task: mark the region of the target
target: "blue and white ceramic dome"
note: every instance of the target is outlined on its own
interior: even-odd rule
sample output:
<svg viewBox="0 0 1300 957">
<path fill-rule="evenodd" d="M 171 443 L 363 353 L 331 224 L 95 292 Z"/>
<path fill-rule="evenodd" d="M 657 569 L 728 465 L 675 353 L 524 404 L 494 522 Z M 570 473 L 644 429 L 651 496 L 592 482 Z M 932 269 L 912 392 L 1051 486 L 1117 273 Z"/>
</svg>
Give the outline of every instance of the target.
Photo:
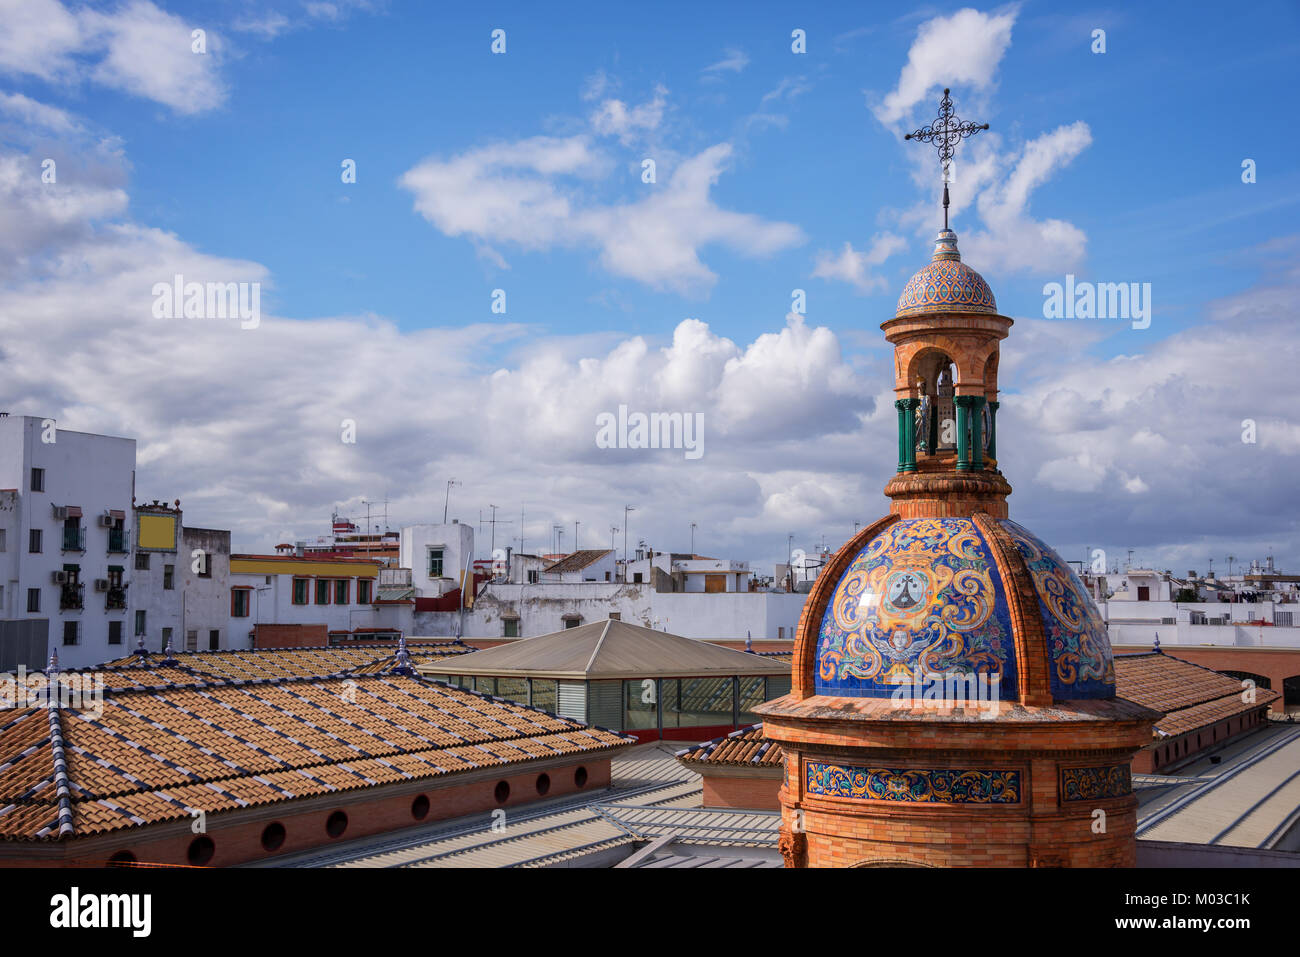
<svg viewBox="0 0 1300 957">
<path fill-rule="evenodd" d="M 815 694 L 842 697 L 892 697 L 901 685 L 918 685 L 936 676 L 998 675 L 1002 700 L 1014 700 L 1027 669 L 1020 655 L 1034 656 L 1033 670 L 1041 675 L 1046 668 L 1054 701 L 1115 697 L 1114 669 L 1107 628 L 1074 571 L 1051 548 L 1022 527 L 1006 519 L 988 519 L 1007 532 L 997 547 L 971 517 L 898 519 L 863 546 L 836 584 L 822 617 L 815 651 Z M 1037 602 L 1009 594 L 1015 580 L 1032 583 Z M 1031 617 L 1041 628 L 1020 623 Z"/>
<path fill-rule="evenodd" d="M 956 234 L 951 229 L 943 229 L 938 235 L 932 261 L 914 275 L 905 287 L 898 301 L 896 318 L 946 312 L 956 312 L 997 314 L 997 305 L 990 287 L 980 274 L 964 264 L 958 251 Z"/>
</svg>

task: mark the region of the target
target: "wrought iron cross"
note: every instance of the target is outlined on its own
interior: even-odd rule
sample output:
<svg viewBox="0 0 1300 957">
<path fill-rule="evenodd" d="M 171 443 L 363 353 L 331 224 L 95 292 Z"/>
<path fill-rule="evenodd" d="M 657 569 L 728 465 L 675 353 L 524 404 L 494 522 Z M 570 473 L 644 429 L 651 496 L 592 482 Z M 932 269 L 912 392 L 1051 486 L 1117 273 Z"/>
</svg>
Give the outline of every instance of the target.
<svg viewBox="0 0 1300 957">
<path fill-rule="evenodd" d="M 936 122 L 906 135 L 905 140 L 915 140 L 934 144 L 938 151 L 944 176 L 943 206 L 944 210 L 944 230 L 948 229 L 949 192 L 947 175 L 957 144 L 963 139 L 983 130 L 989 130 L 989 124 L 975 124 L 968 121 L 962 121 L 955 117 L 949 88 L 945 88 Z"/>
</svg>

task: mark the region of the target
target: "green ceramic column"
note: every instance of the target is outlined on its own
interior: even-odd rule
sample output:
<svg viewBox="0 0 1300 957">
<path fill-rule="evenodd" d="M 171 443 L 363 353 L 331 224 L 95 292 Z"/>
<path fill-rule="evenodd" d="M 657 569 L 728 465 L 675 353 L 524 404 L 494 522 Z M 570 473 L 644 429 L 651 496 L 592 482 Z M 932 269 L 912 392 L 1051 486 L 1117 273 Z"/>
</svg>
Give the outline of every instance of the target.
<svg viewBox="0 0 1300 957">
<path fill-rule="evenodd" d="M 901 401 L 904 410 L 903 415 L 904 434 L 902 471 L 907 472 L 916 471 L 915 449 L 916 445 L 915 410 L 920 403 L 918 399 L 910 398 Z"/>
<path fill-rule="evenodd" d="M 989 427 L 988 457 L 996 461 L 997 456 L 996 447 L 996 414 L 1000 404 L 997 400 L 990 400 L 988 404 L 990 410 Z"/>
<path fill-rule="evenodd" d="M 971 469 L 969 432 L 970 416 L 970 409 L 974 396 L 954 396 L 954 403 L 956 407 L 957 451 L 957 460 L 956 469 L 960 471 L 967 471 Z"/>
<path fill-rule="evenodd" d="M 898 463 L 897 472 L 904 472 L 906 463 L 905 442 L 907 428 L 905 422 L 906 412 L 904 400 L 896 400 L 895 406 L 898 411 Z"/>
<path fill-rule="evenodd" d="M 983 424 L 982 410 L 985 400 L 982 396 L 971 397 L 970 413 L 971 431 L 971 470 L 983 470 Z"/>
</svg>

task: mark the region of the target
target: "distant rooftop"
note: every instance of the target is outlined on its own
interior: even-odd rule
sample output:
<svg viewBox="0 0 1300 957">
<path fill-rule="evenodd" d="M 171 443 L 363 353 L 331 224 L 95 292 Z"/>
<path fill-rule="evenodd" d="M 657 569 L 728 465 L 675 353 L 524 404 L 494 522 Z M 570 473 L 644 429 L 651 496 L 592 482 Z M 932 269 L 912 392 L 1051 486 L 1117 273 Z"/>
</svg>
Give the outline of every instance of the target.
<svg viewBox="0 0 1300 957">
<path fill-rule="evenodd" d="M 579 571 L 586 568 L 613 552 L 608 549 L 595 549 L 593 550 L 578 550 L 566 556 L 546 567 L 543 571 L 547 573 L 563 573 Z"/>
</svg>

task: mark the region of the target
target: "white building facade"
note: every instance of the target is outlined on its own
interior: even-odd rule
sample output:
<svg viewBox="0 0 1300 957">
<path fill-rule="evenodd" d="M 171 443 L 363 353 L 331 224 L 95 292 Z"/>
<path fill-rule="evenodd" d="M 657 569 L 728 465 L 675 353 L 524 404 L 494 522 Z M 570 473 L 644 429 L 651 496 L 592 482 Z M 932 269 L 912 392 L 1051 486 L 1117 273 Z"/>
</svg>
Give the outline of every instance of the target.
<svg viewBox="0 0 1300 957">
<path fill-rule="evenodd" d="M 136 444 L 134 440 L 58 429 L 53 420 L 30 416 L 0 415 L 0 566 L 0 668 L 45 666 L 50 651 L 57 649 L 61 667 L 89 667 L 129 651 L 130 623 L 129 584 Z"/>
<path fill-rule="evenodd" d="M 448 524 L 421 524 L 402 527 L 400 532 L 399 565 L 412 570 L 412 583 L 422 597 L 435 598 L 461 587 L 468 573 L 466 567 L 473 562 L 474 534 L 471 526 L 454 521 Z"/>
</svg>

